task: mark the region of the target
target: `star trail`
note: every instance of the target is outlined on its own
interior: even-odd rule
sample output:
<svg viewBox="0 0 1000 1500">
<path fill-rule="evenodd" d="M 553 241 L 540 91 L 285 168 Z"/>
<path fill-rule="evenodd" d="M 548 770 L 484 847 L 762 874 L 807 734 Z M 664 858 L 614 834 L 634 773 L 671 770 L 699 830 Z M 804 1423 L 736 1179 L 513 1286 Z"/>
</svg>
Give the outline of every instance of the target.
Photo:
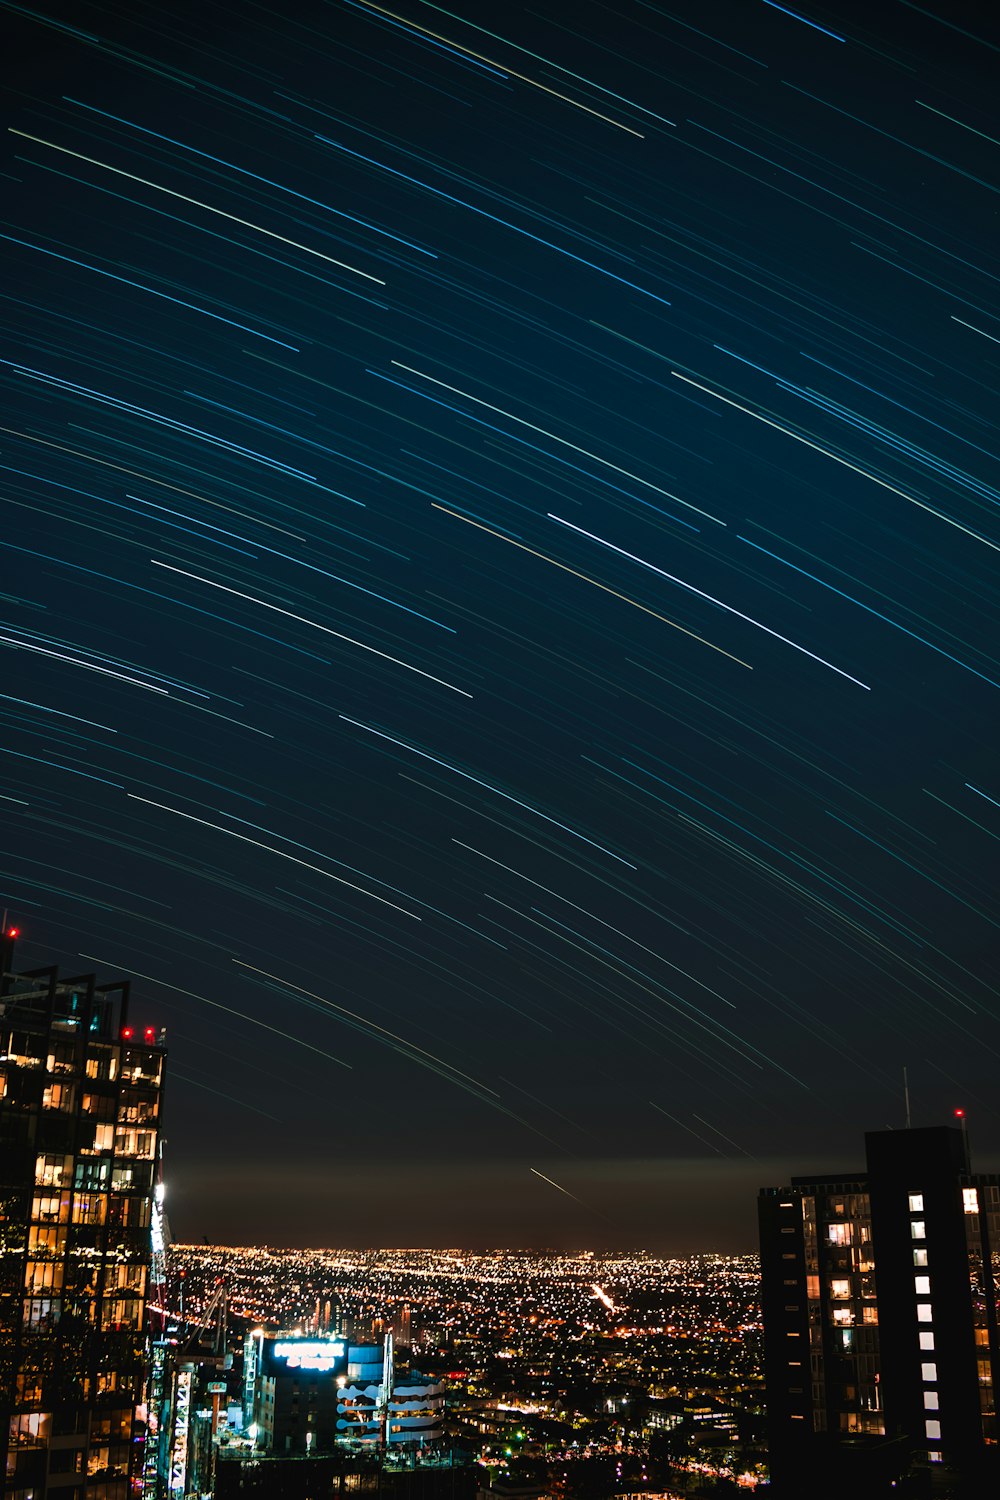
<svg viewBox="0 0 1000 1500">
<path fill-rule="evenodd" d="M 997 967 L 1000 814 L 996 420 L 1000 337 L 996 17 L 973 3 L 586 0 L 445 7 L 422 0 L 116 7 L 0 4 L 8 67 L 0 279 L 0 607 L 0 901 L 21 928 L 17 962 L 132 976 L 138 1021 L 168 1028 L 167 1180 L 180 1237 L 362 1244 L 369 1199 L 399 1200 L 398 1243 L 434 1243 L 437 1206 L 465 1197 L 465 1243 L 496 1233 L 499 1180 L 509 1244 L 671 1244 L 700 1168 L 853 1153 L 861 1130 L 903 1123 L 902 1068 L 918 1125 L 967 1109 L 978 1159 L 999 1158 Z M 750 1244 L 751 1201 L 736 1194 L 729 1229 L 699 1200 L 715 1248 Z"/>
</svg>

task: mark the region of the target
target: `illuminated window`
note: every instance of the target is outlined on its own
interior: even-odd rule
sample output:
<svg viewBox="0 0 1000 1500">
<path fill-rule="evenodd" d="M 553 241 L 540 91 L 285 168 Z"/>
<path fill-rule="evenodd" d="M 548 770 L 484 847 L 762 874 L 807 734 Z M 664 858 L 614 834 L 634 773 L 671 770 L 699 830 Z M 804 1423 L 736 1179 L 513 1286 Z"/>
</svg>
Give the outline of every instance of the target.
<svg viewBox="0 0 1000 1500">
<path fill-rule="evenodd" d="M 916 1239 L 922 1239 L 926 1237 L 925 1232 L 925 1222 L 922 1220 L 911 1220 L 911 1238 Z"/>
<path fill-rule="evenodd" d="M 931 1331 L 921 1331 L 919 1334 L 919 1346 L 922 1351 L 933 1351 L 935 1347 L 934 1338 L 934 1333 Z"/>
<path fill-rule="evenodd" d="M 963 1188 L 962 1192 L 963 1200 L 963 1206 L 965 1214 L 975 1214 L 979 1212 L 978 1193 L 977 1188 Z"/>
<path fill-rule="evenodd" d="M 939 1409 L 939 1396 L 937 1390 L 925 1390 L 923 1393 L 923 1401 L 924 1409 L 935 1411 Z"/>
<path fill-rule="evenodd" d="M 77 1193 L 74 1197 L 72 1215 L 74 1223 L 96 1225 L 103 1224 L 105 1216 L 107 1200 L 104 1195 Z"/>
<path fill-rule="evenodd" d="M 67 1231 L 63 1229 L 37 1226 L 32 1226 L 29 1231 L 29 1238 L 28 1245 L 29 1253 L 41 1256 L 50 1255 L 61 1255 L 65 1249 L 67 1238 Z"/>
<path fill-rule="evenodd" d="M 840 1335 L 841 1347 L 845 1350 L 851 1350 L 854 1346 L 854 1333 L 852 1328 L 844 1328 L 839 1331 Z"/>
<path fill-rule="evenodd" d="M 840 1327 L 849 1327 L 853 1325 L 854 1320 L 853 1309 L 849 1307 L 835 1307 L 832 1314 L 834 1325 Z"/>
<path fill-rule="evenodd" d="M 46 1261 L 29 1261 L 26 1267 L 24 1283 L 25 1292 L 36 1294 L 56 1290 L 61 1290 L 63 1282 L 63 1273 L 64 1269 L 62 1264 Z"/>
<path fill-rule="evenodd" d="M 106 1160 L 99 1161 L 77 1160 L 74 1171 L 74 1187 L 80 1191 L 107 1189 L 111 1163 Z"/>
<path fill-rule="evenodd" d="M 929 1303 L 917 1303 L 917 1318 L 918 1322 L 929 1323 L 933 1321 L 933 1316 L 932 1305 Z"/>
<path fill-rule="evenodd" d="M 34 1298 L 25 1298 L 23 1314 L 24 1325 L 31 1328 L 48 1329 L 53 1327 L 59 1322 L 61 1311 L 61 1298 L 36 1297 Z"/>
<path fill-rule="evenodd" d="M 942 1463 L 942 1455 L 941 1451 L 931 1450 L 928 1453 L 928 1461 L 932 1463 Z"/>
<path fill-rule="evenodd" d="M 926 1267 L 928 1264 L 928 1254 L 926 1248 L 915 1248 L 913 1251 L 913 1262 L 915 1267 Z"/>
<path fill-rule="evenodd" d="M 941 1426 L 940 1421 L 933 1419 L 929 1419 L 925 1421 L 925 1431 L 927 1439 L 935 1439 L 940 1440 L 941 1434 Z"/>
<path fill-rule="evenodd" d="M 919 1193 L 911 1193 L 908 1197 L 908 1207 L 911 1212 L 922 1212 L 924 1208 L 924 1204 L 923 1195 Z"/>
<path fill-rule="evenodd" d="M 72 1157 L 63 1155 L 43 1154 L 36 1157 L 35 1178 L 36 1185 L 59 1187 L 68 1182 L 73 1162 Z"/>
<path fill-rule="evenodd" d="M 852 1241 L 852 1227 L 850 1223 L 835 1223 L 827 1226 L 827 1236 L 829 1243 L 833 1245 L 844 1246 L 850 1245 Z"/>
<path fill-rule="evenodd" d="M 52 1418 L 49 1414 L 33 1413 L 15 1417 L 11 1420 L 10 1437 L 12 1446 L 41 1446 L 47 1443 L 50 1435 Z"/>
<path fill-rule="evenodd" d="M 49 1194 L 35 1194 L 32 1203 L 32 1217 L 34 1221 L 42 1223 L 61 1223 L 68 1222 L 71 1198 L 68 1193 L 64 1196 Z"/>
<path fill-rule="evenodd" d="M 928 1383 L 936 1383 L 937 1379 L 937 1372 L 936 1363 L 926 1362 L 921 1364 L 921 1377 L 923 1382 Z"/>
<path fill-rule="evenodd" d="M 916 1295 L 921 1296 L 930 1296 L 930 1280 L 929 1276 L 921 1275 L 914 1276 L 914 1287 Z"/>
<path fill-rule="evenodd" d="M 850 1298 L 851 1292 L 850 1280 L 845 1278 L 833 1278 L 830 1283 L 830 1294 L 833 1299 L 841 1300 Z"/>
<path fill-rule="evenodd" d="M 878 1325 L 878 1311 L 876 1305 L 865 1305 L 862 1310 L 862 1322 L 869 1325 Z"/>
</svg>

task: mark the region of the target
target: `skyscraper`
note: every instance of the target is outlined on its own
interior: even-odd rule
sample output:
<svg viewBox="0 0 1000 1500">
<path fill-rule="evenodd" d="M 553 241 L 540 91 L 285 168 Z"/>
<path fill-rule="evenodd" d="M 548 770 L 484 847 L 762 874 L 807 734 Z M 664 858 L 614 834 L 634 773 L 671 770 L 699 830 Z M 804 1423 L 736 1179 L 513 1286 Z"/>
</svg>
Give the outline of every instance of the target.
<svg viewBox="0 0 1000 1500">
<path fill-rule="evenodd" d="M 906 1470 L 970 1476 L 970 1484 L 999 1471 L 994 1377 L 998 1359 L 998 1279 L 1000 1275 L 1000 1177 L 970 1174 L 965 1131 L 947 1126 L 867 1134 L 867 1171 L 793 1180 L 788 1187 L 761 1190 L 759 1205 L 766 1377 L 772 1473 L 782 1495 L 819 1494 L 848 1482 L 875 1495 Z"/>
<path fill-rule="evenodd" d="M 6 1459 L 0 1482 L 3 1500 L 125 1500 L 142 1458 L 133 1427 L 145 1379 L 145 1310 L 151 1249 L 150 1228 L 164 1061 L 163 1041 L 152 1028 L 137 1034 L 128 1022 L 129 984 L 98 985 L 93 974 L 62 979 L 54 968 L 13 973 L 14 932 L 0 937 L 0 1438 Z"/>
</svg>

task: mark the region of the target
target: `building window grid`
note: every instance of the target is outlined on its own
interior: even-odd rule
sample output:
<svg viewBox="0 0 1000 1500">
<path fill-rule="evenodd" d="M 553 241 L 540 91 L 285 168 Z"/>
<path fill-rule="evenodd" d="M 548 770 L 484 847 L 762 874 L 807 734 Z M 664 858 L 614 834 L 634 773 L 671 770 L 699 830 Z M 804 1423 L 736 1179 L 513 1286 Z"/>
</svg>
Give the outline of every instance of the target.
<svg viewBox="0 0 1000 1500">
<path fill-rule="evenodd" d="M 937 1376 L 936 1362 L 921 1362 L 921 1375 L 924 1386 L 923 1405 L 925 1412 L 938 1411 L 940 1403 L 939 1393 L 936 1388 Z M 935 1346 L 933 1329 L 922 1328 L 917 1332 L 920 1352 L 933 1352 Z M 913 1266 L 926 1273 L 929 1266 L 928 1252 L 925 1246 L 915 1246 L 912 1253 Z M 916 1307 L 917 1321 L 921 1324 L 933 1324 L 933 1309 L 930 1301 L 918 1301 Z M 930 1295 L 930 1279 L 928 1274 L 914 1274 L 914 1295 L 919 1298 Z M 926 1240 L 926 1219 L 912 1217 L 910 1223 L 911 1241 Z M 927 1417 L 925 1421 L 925 1438 L 931 1441 L 942 1439 L 940 1419 Z M 922 1214 L 924 1210 L 923 1193 L 909 1193 L 908 1206 L 911 1214 Z M 942 1461 L 941 1451 L 928 1448 L 928 1463 L 938 1463 Z"/>
<path fill-rule="evenodd" d="M 43 1153 L 36 1158 L 34 1193 L 29 1190 L 25 1206 L 34 1225 L 25 1224 L 27 1256 L 23 1278 L 22 1324 L 48 1344 L 57 1334 L 63 1304 L 58 1294 L 70 1269 L 65 1259 L 68 1221 L 103 1221 L 107 1196 L 73 1192 L 82 1186 L 107 1188 L 105 1164 L 81 1164 L 79 1154 L 88 1152 L 84 1137 L 75 1154 Z M 145 1245 L 127 1246 L 123 1238 L 120 1252 L 130 1264 L 117 1267 L 119 1293 L 114 1310 L 126 1326 L 138 1328 L 142 1321 L 145 1286 Z M 46 1401 L 41 1383 L 28 1370 L 17 1375 L 13 1422 L 18 1444 L 25 1438 L 47 1448 L 49 1432 L 41 1427 L 50 1417 L 24 1411 L 24 1404 L 38 1405 Z M 101 1436 L 101 1443 L 90 1448 L 88 1467 L 92 1474 L 125 1477 L 129 1470 L 132 1402 L 121 1412 L 121 1431 Z M 81 1100 L 70 1083 L 52 1081 L 34 1101 L 33 1109 L 68 1111 L 85 1120 L 94 1096 Z M 123 1143 L 139 1158 L 154 1158 L 158 1109 L 156 1100 L 151 1108 L 137 1109 L 134 1124 L 146 1130 L 132 1129 Z M 119 1370 L 101 1376 L 110 1383 L 120 1375 L 133 1385 L 142 1367 L 137 1346 L 130 1354 L 122 1349 Z M 77 1072 L 76 1062 L 63 1056 L 64 1046 L 58 1042 L 44 1062 L 48 1076 Z M 113 1080 L 116 1070 L 116 1047 L 111 1046 L 93 1072 Z M 101 1273 L 94 1267 L 84 1299 L 93 1318 Z M 6 1037 L 15 1065 L 43 1069 L 43 1058 L 25 1054 L 25 1059 Z M 160 1060 L 154 1059 L 152 1076 L 141 1081 L 159 1087 Z M 82 1383 L 82 1399 L 89 1400 L 89 1380 Z M 113 1447 L 104 1447 L 108 1436 L 118 1440 Z M 84 1311 L 79 1301 L 74 1311 Z M 145 1190 L 145 1179 L 136 1185 Z"/>
<path fill-rule="evenodd" d="M 939 1407 L 939 1393 L 935 1388 L 937 1377 L 936 1363 L 922 1361 L 921 1372 L 924 1384 L 923 1403 L 925 1411 L 937 1411 Z M 916 1311 L 918 1323 L 933 1324 L 933 1303 L 917 1301 Z M 926 1240 L 926 1220 L 913 1217 L 910 1221 L 910 1234 L 913 1241 Z M 925 1275 L 914 1275 L 914 1293 L 916 1297 L 930 1296 L 930 1277 Z M 934 1333 L 927 1329 L 920 1329 L 918 1335 L 920 1352 L 934 1351 Z M 928 1269 L 928 1252 L 924 1246 L 913 1248 L 912 1256 L 914 1267 L 924 1270 Z M 941 1425 L 938 1419 L 926 1418 L 925 1423 L 925 1438 L 940 1441 Z M 923 1193 L 909 1193 L 908 1208 L 912 1214 L 924 1212 Z M 941 1462 L 941 1452 L 928 1449 L 928 1462 Z"/>
<path fill-rule="evenodd" d="M 987 1257 L 983 1244 L 989 1227 L 991 1244 L 1000 1246 L 1000 1186 L 980 1182 L 975 1189 L 962 1189 L 961 1209 L 964 1213 L 971 1267 L 977 1250 L 980 1256 L 981 1277 L 973 1277 L 974 1323 L 980 1358 L 977 1362 L 985 1441 L 995 1444 L 993 1388 L 987 1321 L 988 1306 L 1000 1313 L 1000 1250 Z M 936 1301 L 931 1300 L 925 1195 L 920 1193 L 907 1194 L 914 1275 L 914 1305 L 919 1323 L 918 1338 L 920 1355 L 931 1355 L 933 1359 L 921 1363 L 926 1413 L 926 1458 L 929 1463 L 942 1463 L 941 1438 L 937 1365 L 933 1362 L 935 1335 L 932 1325 Z M 811 1216 L 803 1201 L 803 1218 L 812 1217 L 813 1244 L 822 1235 L 823 1260 L 832 1259 L 835 1269 L 861 1270 L 852 1251 L 852 1226 L 844 1220 L 853 1218 L 853 1203 L 847 1213 L 831 1192 L 810 1202 Z M 829 1320 L 834 1296 L 843 1297 L 839 1287 L 835 1295 L 831 1280 L 823 1274 L 819 1311 Z M 852 1278 L 852 1302 L 865 1293 L 861 1290 L 861 1278 Z M 841 1328 L 839 1332 L 845 1343 L 852 1338 L 853 1330 Z M 816 1431 L 825 1430 L 827 1424 L 814 1413 Z M 813 1379 L 824 1374 L 822 1365 L 813 1371 Z M 857 1351 L 847 1356 L 857 1364 Z M 818 1262 L 807 1268 L 818 1272 Z M 815 1401 L 821 1387 L 813 1391 Z M 821 1222 L 829 1216 L 833 1223 Z"/>
</svg>

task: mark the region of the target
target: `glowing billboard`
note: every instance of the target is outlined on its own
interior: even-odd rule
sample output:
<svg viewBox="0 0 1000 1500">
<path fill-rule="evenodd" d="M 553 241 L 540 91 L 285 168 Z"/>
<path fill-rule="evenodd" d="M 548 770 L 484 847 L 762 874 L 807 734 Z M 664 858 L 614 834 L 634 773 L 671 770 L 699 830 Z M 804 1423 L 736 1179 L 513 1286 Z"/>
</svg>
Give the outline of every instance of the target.
<svg viewBox="0 0 1000 1500">
<path fill-rule="evenodd" d="M 346 1364 L 346 1343 L 342 1340 L 301 1338 L 276 1341 L 269 1347 L 270 1362 L 284 1362 L 286 1369 L 299 1369 L 323 1372 L 330 1372 Z"/>
</svg>

